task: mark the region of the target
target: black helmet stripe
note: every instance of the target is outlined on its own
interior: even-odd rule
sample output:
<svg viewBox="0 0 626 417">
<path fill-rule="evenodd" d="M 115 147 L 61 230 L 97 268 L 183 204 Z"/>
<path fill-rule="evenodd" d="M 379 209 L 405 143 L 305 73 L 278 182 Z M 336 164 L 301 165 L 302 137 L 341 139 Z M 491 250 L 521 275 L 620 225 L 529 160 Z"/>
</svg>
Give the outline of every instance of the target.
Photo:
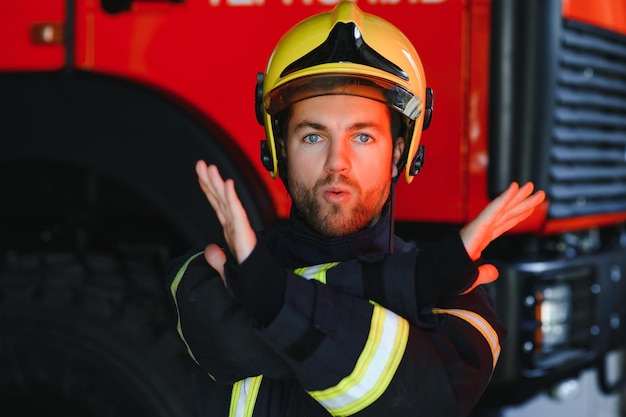
<svg viewBox="0 0 626 417">
<path fill-rule="evenodd" d="M 406 81 L 410 80 L 408 75 L 399 67 L 385 58 L 368 45 L 364 41 L 358 28 L 353 22 L 346 23 L 338 22 L 333 28 L 328 37 L 321 45 L 291 64 L 282 71 L 281 77 L 305 68 L 328 63 L 348 62 L 370 66 L 385 71 Z"/>
</svg>

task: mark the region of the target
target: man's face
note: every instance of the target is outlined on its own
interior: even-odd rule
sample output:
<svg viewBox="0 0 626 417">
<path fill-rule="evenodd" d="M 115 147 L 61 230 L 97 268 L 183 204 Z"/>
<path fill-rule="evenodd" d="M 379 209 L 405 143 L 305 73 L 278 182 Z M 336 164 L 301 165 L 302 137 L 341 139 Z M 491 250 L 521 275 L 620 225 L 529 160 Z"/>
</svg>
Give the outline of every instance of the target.
<svg viewBox="0 0 626 417">
<path fill-rule="evenodd" d="M 327 95 L 311 98 L 295 103 L 292 107 L 286 134 L 286 153 L 288 164 L 288 185 L 294 203 L 309 225 L 320 234 L 327 236 L 341 236 L 355 232 L 377 221 L 388 196 L 392 177 L 397 175 L 397 169 L 391 158 L 398 160 L 401 153 L 401 145 L 394 150 L 391 134 L 389 109 L 382 103 L 357 96 L 343 95 Z"/>
</svg>

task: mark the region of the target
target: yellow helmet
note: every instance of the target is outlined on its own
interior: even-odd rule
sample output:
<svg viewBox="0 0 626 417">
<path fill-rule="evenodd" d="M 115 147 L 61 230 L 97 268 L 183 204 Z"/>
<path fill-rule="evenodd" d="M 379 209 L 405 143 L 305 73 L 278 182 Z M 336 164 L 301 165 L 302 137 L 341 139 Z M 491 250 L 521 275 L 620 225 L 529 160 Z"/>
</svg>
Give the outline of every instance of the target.
<svg viewBox="0 0 626 417">
<path fill-rule="evenodd" d="M 256 103 L 257 120 L 265 127 L 266 141 L 262 142 L 262 160 L 274 178 L 279 172 L 275 138 L 279 126 L 276 117 L 283 110 L 298 101 L 317 96 L 331 94 L 348 94 L 361 96 L 383 102 L 403 116 L 406 128 L 405 151 L 400 166 L 409 164 L 405 172 L 405 179 L 409 184 L 422 166 L 423 148 L 419 144 L 422 130 L 428 127 L 432 113 L 432 90 L 426 87 L 424 70 L 417 52 L 406 36 L 396 27 L 382 18 L 361 11 L 355 3 L 347 1 L 338 4 L 332 11 L 316 15 L 302 21 L 287 32 L 281 39 L 273 51 L 264 74 L 259 74 L 257 80 Z M 339 82 L 342 86 L 341 90 L 336 90 Z"/>
</svg>

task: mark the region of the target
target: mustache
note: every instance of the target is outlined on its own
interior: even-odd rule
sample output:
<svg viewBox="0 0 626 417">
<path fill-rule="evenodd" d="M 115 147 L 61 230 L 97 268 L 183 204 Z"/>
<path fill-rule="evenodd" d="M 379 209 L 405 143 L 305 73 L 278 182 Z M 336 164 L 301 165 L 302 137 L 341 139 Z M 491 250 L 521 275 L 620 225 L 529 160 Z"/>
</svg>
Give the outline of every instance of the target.
<svg viewBox="0 0 626 417">
<path fill-rule="evenodd" d="M 329 186 L 344 186 L 351 187 L 356 189 L 360 189 L 358 182 L 351 177 L 343 174 L 332 173 L 318 180 L 314 185 L 314 189 L 318 189 L 322 187 Z"/>
</svg>

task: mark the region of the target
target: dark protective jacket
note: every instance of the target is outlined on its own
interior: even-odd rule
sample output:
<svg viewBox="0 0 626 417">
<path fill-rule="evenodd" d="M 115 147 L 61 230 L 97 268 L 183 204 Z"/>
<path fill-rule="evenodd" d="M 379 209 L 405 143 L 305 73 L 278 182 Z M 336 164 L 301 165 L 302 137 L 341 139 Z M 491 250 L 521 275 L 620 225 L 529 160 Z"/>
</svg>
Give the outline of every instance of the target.
<svg viewBox="0 0 626 417">
<path fill-rule="evenodd" d="M 469 259 L 458 234 L 422 251 L 395 237 L 393 254 L 384 253 L 389 246 L 389 224 L 385 216 L 374 226 L 349 236 L 329 239 L 316 235 L 292 214 L 290 219 L 262 233 L 252 254 L 240 266 L 227 261 L 227 290 L 215 271 L 208 266 L 200 249 L 172 261 L 168 275 L 171 291 L 178 313 L 178 330 L 191 356 L 199 366 L 192 385 L 193 415 L 198 416 L 373 416 L 465 416 L 476 403 L 491 377 L 505 332 L 494 311 L 492 301 L 483 289 L 478 288 L 465 295 L 456 295 L 471 285 L 476 277 L 476 264 Z"/>
</svg>

